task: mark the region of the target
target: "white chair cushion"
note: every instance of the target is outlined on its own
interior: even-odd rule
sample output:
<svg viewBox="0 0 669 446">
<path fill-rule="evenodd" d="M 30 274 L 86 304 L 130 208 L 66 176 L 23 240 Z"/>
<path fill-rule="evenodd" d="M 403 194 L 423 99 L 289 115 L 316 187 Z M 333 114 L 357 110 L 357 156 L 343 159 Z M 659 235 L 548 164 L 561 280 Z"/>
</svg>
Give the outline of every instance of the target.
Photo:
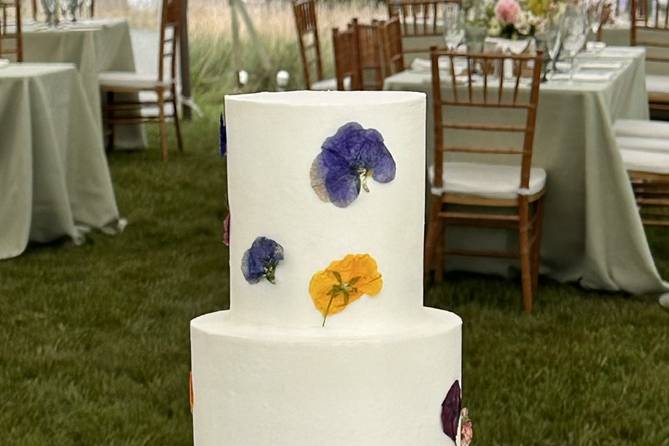
<svg viewBox="0 0 669 446">
<path fill-rule="evenodd" d="M 618 136 L 652 138 L 662 138 L 669 139 L 669 122 L 644 120 L 622 119 L 617 119 L 614 124 L 614 129 L 616 136 Z"/>
<path fill-rule="evenodd" d="M 651 152 L 636 150 L 628 150 L 622 149 L 620 151 L 625 168 L 629 171 L 633 171 L 653 173 L 664 174 L 669 174 L 669 154 L 665 153 Z"/>
<path fill-rule="evenodd" d="M 152 74 L 146 74 L 131 72 L 111 71 L 113 72 L 103 72 L 98 75 L 99 84 L 104 87 L 133 88 L 139 89 L 154 88 L 158 86 L 168 87 L 172 84 L 168 81 L 158 81 L 156 75 Z"/>
<path fill-rule="evenodd" d="M 520 190 L 520 166 L 514 166 L 461 162 L 445 162 L 443 172 L 443 188 L 432 187 L 432 193 L 439 195 L 443 193 L 449 193 L 467 195 L 496 199 L 514 199 L 521 195 L 532 195 L 538 193 L 544 189 L 547 175 L 543 168 L 531 168 L 529 187 L 528 190 Z M 430 183 L 434 182 L 434 165 L 429 168 Z"/>
<path fill-rule="evenodd" d="M 669 94 L 669 76 L 663 75 L 658 75 L 646 74 L 646 87 L 649 94 Z"/>
<path fill-rule="evenodd" d="M 628 150 L 636 150 L 669 153 L 669 139 L 622 136 L 618 136 L 616 139 L 618 148 Z"/>
<path fill-rule="evenodd" d="M 322 91 L 333 91 L 337 90 L 337 82 L 335 77 L 330 79 L 325 79 L 315 82 L 311 84 L 311 90 Z M 344 79 L 344 89 L 350 91 L 351 87 L 351 79 L 348 77 Z"/>
</svg>

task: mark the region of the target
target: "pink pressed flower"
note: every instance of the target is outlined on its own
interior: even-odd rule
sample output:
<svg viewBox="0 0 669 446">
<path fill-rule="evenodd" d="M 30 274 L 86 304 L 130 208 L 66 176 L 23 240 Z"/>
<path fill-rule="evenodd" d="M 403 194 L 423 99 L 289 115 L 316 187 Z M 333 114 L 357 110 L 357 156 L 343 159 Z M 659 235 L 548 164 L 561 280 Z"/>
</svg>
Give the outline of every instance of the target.
<svg viewBox="0 0 669 446">
<path fill-rule="evenodd" d="M 470 446 L 472 442 L 473 438 L 473 422 L 469 419 L 467 409 L 463 407 L 461 418 L 461 437 L 460 446 Z"/>
<path fill-rule="evenodd" d="M 223 223 L 223 243 L 227 246 L 229 246 L 230 242 L 230 214 L 229 211 Z"/>
<path fill-rule="evenodd" d="M 521 13 L 521 9 L 519 3 L 515 0 L 499 0 L 495 8 L 495 14 L 497 19 L 501 22 L 505 24 L 515 24 L 519 18 Z"/>
</svg>

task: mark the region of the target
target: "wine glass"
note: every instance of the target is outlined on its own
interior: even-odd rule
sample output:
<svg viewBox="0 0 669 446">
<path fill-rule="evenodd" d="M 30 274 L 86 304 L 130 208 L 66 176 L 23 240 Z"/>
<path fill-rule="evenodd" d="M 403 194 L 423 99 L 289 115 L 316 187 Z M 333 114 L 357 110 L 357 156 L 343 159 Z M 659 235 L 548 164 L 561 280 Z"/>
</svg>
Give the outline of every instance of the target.
<svg viewBox="0 0 669 446">
<path fill-rule="evenodd" d="M 69 7 L 69 0 L 59 0 L 58 2 L 60 9 L 60 16 L 64 22 L 65 19 L 66 20 Z"/>
<path fill-rule="evenodd" d="M 583 13 L 575 9 L 568 9 L 563 20 L 563 30 L 564 34 L 563 39 L 562 46 L 566 52 L 571 64 L 569 76 L 569 81 L 572 82 L 575 69 L 575 58 L 578 53 L 583 47 L 587 38 L 588 29 L 587 20 Z"/>
<path fill-rule="evenodd" d="M 455 50 L 462 42 L 465 36 L 464 15 L 458 3 L 447 3 L 445 6 L 443 18 L 444 34 L 446 45 L 449 50 Z"/>
<path fill-rule="evenodd" d="M 601 21 L 604 4 L 605 2 L 602 0 L 588 0 L 585 2 L 588 21 L 589 24 L 593 33 L 597 32 L 601 24 Z"/>
<path fill-rule="evenodd" d="M 45 12 L 46 16 L 46 21 L 49 26 L 55 26 L 56 24 L 55 15 L 57 7 L 56 4 L 56 0 L 41 0 L 42 6 Z"/>
<path fill-rule="evenodd" d="M 595 38 L 602 24 L 601 22 L 602 20 L 603 9 L 605 4 L 605 0 L 585 0 L 583 3 L 584 8 L 590 30 Z"/>
</svg>

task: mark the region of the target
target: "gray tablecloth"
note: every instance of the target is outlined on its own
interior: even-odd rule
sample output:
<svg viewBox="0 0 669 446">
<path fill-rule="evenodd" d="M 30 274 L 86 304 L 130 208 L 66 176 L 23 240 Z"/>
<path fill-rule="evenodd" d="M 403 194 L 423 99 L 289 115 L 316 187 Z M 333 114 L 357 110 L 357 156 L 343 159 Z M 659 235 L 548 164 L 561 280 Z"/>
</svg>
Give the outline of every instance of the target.
<svg viewBox="0 0 669 446">
<path fill-rule="evenodd" d="M 72 64 L 14 64 L 0 69 L 0 231 L 0 259 L 15 257 L 24 251 L 29 240 L 46 242 L 66 235 L 78 241 L 87 227 L 116 227 L 119 217 L 96 114 L 91 109 L 78 72 Z"/>
<path fill-rule="evenodd" d="M 560 281 L 578 281 L 585 287 L 606 290 L 622 290 L 634 293 L 664 291 L 666 287 L 655 267 L 636 207 L 633 194 L 614 139 L 611 123 L 618 118 L 648 119 L 643 48 L 609 48 L 601 56 L 610 56 L 609 60 L 619 60 L 625 63 L 610 81 L 596 82 L 575 82 L 557 81 L 541 84 L 533 163 L 547 170 L 548 176 L 542 257 L 542 272 Z M 467 230 L 450 229 L 446 237 L 448 242 L 498 250 L 516 246 L 517 235 L 500 231 Z M 420 91 L 428 93 L 428 111 L 431 111 L 431 81 L 429 73 L 406 71 L 388 78 L 385 83 L 385 89 Z M 506 274 L 510 264 L 498 260 L 449 258 L 446 263 L 453 268 Z M 428 163 L 433 159 L 433 122 L 428 112 Z M 477 109 L 475 113 L 489 113 Z"/>
<path fill-rule="evenodd" d="M 96 125 L 101 126 L 101 103 L 98 73 L 105 71 L 135 71 L 134 59 L 129 27 L 127 20 L 109 19 L 82 20 L 76 24 L 66 24 L 58 28 L 49 28 L 42 24 L 26 25 L 24 29 L 24 61 L 29 62 L 42 62 L 71 63 L 75 64 L 81 75 L 86 95 L 96 119 Z M 146 147 L 146 142 L 141 126 L 121 126 L 114 137 L 116 146 L 128 148 Z"/>
</svg>

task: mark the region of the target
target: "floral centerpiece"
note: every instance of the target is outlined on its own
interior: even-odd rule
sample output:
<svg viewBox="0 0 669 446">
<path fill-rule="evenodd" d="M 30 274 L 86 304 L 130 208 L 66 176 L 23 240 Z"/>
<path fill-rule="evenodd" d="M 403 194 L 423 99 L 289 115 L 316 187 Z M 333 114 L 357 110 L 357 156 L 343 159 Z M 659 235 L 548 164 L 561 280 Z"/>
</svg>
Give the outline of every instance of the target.
<svg viewBox="0 0 669 446">
<path fill-rule="evenodd" d="M 499 37 L 516 40 L 530 38 L 542 29 L 548 21 L 554 20 L 562 14 L 566 5 L 564 0 L 483 0 L 482 4 L 471 6 L 468 16 L 470 23 L 476 23 L 485 24 L 488 36 Z"/>
</svg>

